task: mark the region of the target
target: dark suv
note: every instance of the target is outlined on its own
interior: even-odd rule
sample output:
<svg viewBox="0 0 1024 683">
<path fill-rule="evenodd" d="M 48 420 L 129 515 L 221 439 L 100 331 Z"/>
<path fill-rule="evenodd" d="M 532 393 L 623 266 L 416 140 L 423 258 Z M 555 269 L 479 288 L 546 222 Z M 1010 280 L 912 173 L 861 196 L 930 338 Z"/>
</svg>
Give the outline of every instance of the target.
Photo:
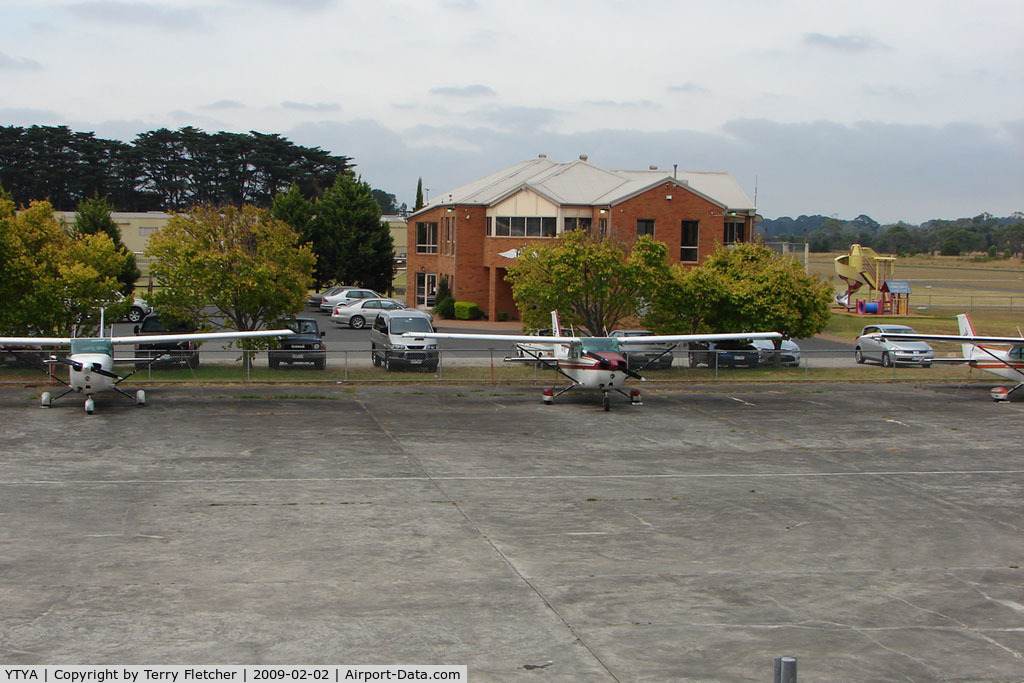
<svg viewBox="0 0 1024 683">
<path fill-rule="evenodd" d="M 269 368 L 278 368 L 281 363 L 312 363 L 316 369 L 323 370 L 326 366 L 326 347 L 322 340 L 325 333 L 319 329 L 317 321 L 311 318 L 296 318 L 282 321 L 274 327 L 284 327 L 292 330 L 296 334 L 282 338 L 278 342 L 278 348 L 268 351 Z"/>
<path fill-rule="evenodd" d="M 690 367 L 696 367 L 702 364 L 712 368 L 758 367 L 759 361 L 759 350 L 749 342 L 740 340 L 724 340 L 719 342 L 701 343 L 690 343 L 688 356 Z"/>
<path fill-rule="evenodd" d="M 153 358 L 165 355 L 169 356 L 169 360 L 160 360 L 152 363 L 153 366 L 170 365 L 182 365 L 195 369 L 199 364 L 198 342 L 190 340 L 177 342 L 141 343 L 136 344 L 136 357 L 141 358 Z M 166 327 L 155 312 L 144 317 L 140 325 L 134 326 L 134 333 L 138 336 L 172 334 L 188 334 L 196 332 L 196 326 L 188 322 L 169 322 Z M 145 367 L 146 362 L 137 362 L 136 367 Z"/>
</svg>

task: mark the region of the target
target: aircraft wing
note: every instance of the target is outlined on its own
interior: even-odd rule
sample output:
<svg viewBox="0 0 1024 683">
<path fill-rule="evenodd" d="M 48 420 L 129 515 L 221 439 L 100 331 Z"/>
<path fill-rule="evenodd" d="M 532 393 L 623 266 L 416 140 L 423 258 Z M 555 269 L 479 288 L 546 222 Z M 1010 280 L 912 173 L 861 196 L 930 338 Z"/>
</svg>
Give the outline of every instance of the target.
<svg viewBox="0 0 1024 683">
<path fill-rule="evenodd" d="M 777 332 L 749 332 L 747 333 L 724 333 L 677 335 L 657 335 L 622 337 L 618 337 L 619 345 L 624 346 L 635 344 L 680 343 L 737 340 L 766 339 L 777 339 L 783 336 Z"/>
<path fill-rule="evenodd" d="M 581 337 L 554 337 L 535 335 L 512 335 L 468 333 L 406 332 L 401 336 L 411 339 L 455 339 L 489 341 L 497 341 L 513 343 L 552 344 L 580 342 Z"/>
<path fill-rule="evenodd" d="M 145 344 L 190 341 L 230 340 L 237 339 L 290 336 L 296 333 L 289 329 L 240 331 L 226 332 L 191 333 L 156 335 L 136 335 L 110 338 L 111 344 Z"/>
<path fill-rule="evenodd" d="M 70 345 L 71 338 L 33 337 L 0 337 L 0 345 L 26 345 L 49 346 L 55 346 Z"/>
<path fill-rule="evenodd" d="M 899 333 L 881 333 L 880 337 L 887 339 L 911 341 L 927 341 L 980 344 L 1009 344 L 1015 346 L 1024 346 L 1024 338 L 1020 337 L 971 336 L 957 335 L 938 335 Z"/>
</svg>

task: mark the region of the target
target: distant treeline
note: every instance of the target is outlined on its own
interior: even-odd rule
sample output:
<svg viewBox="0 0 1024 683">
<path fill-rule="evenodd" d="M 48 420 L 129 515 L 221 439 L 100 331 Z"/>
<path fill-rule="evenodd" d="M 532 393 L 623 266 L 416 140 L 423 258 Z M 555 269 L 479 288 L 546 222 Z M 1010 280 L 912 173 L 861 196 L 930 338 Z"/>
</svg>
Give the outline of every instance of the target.
<svg viewBox="0 0 1024 683">
<path fill-rule="evenodd" d="M 817 215 L 803 215 L 796 219 L 785 217 L 764 221 L 757 230 L 769 241 L 808 241 L 811 252 L 845 252 L 853 242 L 870 247 L 881 253 L 908 255 L 923 253 L 950 255 L 982 253 L 992 257 L 1019 256 L 1024 252 L 1024 214 L 1016 212 L 1007 217 L 996 217 L 986 213 L 975 217 L 950 220 L 934 219 L 918 225 L 903 223 L 882 225 L 863 214 L 851 220 L 843 220 Z"/>
<path fill-rule="evenodd" d="M 49 199 L 56 210 L 75 210 L 80 201 L 96 196 L 108 198 L 117 211 L 183 210 L 201 204 L 270 207 L 274 196 L 295 184 L 306 198 L 318 197 L 324 189 L 331 187 L 337 174 L 350 168 L 350 157 L 333 155 L 321 149 L 299 146 L 276 134 L 219 132 L 211 134 L 189 126 L 178 130 L 159 129 L 137 135 L 131 143 L 99 138 L 92 133 L 74 132 L 65 126 L 0 127 L 0 186 L 12 194 L 17 206 L 27 205 L 31 200 Z"/>
</svg>

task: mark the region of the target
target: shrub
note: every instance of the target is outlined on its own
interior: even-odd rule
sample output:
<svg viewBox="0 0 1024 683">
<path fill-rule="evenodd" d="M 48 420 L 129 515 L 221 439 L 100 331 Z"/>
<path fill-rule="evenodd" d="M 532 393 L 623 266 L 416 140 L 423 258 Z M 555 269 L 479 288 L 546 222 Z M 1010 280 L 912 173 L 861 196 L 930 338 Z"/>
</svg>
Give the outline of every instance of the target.
<svg viewBox="0 0 1024 683">
<path fill-rule="evenodd" d="M 483 313 L 477 304 L 473 302 L 462 302 L 456 301 L 454 304 L 454 318 L 462 320 L 477 320 L 483 318 Z"/>
</svg>

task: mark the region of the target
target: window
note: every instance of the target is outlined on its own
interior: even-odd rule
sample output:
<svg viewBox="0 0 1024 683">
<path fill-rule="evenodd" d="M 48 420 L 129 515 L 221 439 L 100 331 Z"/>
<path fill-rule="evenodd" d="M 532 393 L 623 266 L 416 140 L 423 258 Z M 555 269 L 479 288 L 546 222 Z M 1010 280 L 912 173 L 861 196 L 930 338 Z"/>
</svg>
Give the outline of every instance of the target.
<svg viewBox="0 0 1024 683">
<path fill-rule="evenodd" d="M 689 221 L 685 220 L 681 222 L 681 241 L 680 262 L 697 262 L 699 258 L 698 240 L 699 236 L 699 225 L 698 221 Z"/>
<path fill-rule="evenodd" d="M 638 237 L 646 235 L 649 236 L 654 237 L 655 231 L 655 223 L 654 219 L 637 219 L 637 235 Z"/>
<path fill-rule="evenodd" d="M 568 232 L 574 230 L 583 230 L 589 233 L 592 225 L 592 217 L 564 217 L 564 231 Z"/>
<path fill-rule="evenodd" d="M 437 253 L 438 249 L 438 224 L 435 222 L 417 222 L 417 244 L 416 249 L 417 253 Z"/>
<path fill-rule="evenodd" d="M 416 306 L 434 307 L 435 303 L 435 299 L 437 280 L 437 274 L 431 273 L 418 272 L 416 275 Z"/>
<path fill-rule="evenodd" d="M 744 241 L 744 224 L 741 222 L 726 222 L 724 227 L 723 244 L 730 244 Z"/>
<path fill-rule="evenodd" d="M 599 227 L 600 237 L 605 237 L 608 235 L 607 228 L 607 218 L 599 218 Z"/>
<path fill-rule="evenodd" d="M 488 236 L 497 236 L 554 237 L 556 233 L 556 219 L 552 217 L 520 217 L 498 216 L 493 218 L 493 233 L 491 228 L 492 219 L 488 216 Z"/>
</svg>

